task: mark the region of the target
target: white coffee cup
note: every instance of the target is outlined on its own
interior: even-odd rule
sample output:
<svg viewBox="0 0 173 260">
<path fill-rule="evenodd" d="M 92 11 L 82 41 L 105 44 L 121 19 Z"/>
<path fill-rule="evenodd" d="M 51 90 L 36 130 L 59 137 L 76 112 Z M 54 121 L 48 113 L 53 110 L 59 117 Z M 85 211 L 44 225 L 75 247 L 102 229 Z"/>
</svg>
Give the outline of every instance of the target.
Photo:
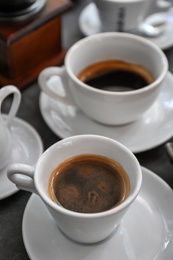
<svg viewBox="0 0 173 260">
<path fill-rule="evenodd" d="M 57 102 L 65 102 L 63 103 L 74 105 L 80 109 L 91 118 L 101 123 L 111 125 L 118 125 L 132 122 L 138 119 L 154 102 L 157 98 L 163 85 L 164 80 L 168 70 L 168 61 L 163 51 L 152 42 L 141 37 L 130 34 L 113 32 L 111 33 L 103 33 L 90 36 L 83 39 L 74 44 L 69 50 L 65 58 L 65 67 L 50 67 L 43 70 L 38 77 L 39 84 L 42 90 L 51 97 L 57 100 Z M 154 81 L 150 84 L 143 88 L 131 91 L 120 92 L 116 91 L 105 91 L 91 87 L 77 78 L 77 76 L 86 66 L 104 60 L 121 60 L 136 64 L 140 64 L 148 69 L 154 77 Z M 58 77 L 62 83 L 64 93 L 61 94 L 57 87 L 61 87 L 59 83 L 55 84 L 54 77 Z"/>
<path fill-rule="evenodd" d="M 0 112 L 1 110 L 2 104 L 7 97 L 13 94 L 13 98 L 11 106 L 9 111 L 5 118 L 3 116 L 1 112 L 0 113 L 0 169 L 1 169 L 6 166 L 9 160 L 12 148 L 12 142 L 10 133 L 9 128 L 13 119 L 15 116 L 20 104 L 21 96 L 20 92 L 19 91 L 15 86 L 9 85 L 0 89 Z"/>
<path fill-rule="evenodd" d="M 26 190 L 38 194 L 45 204 L 57 225 L 65 235 L 74 240 L 83 243 L 94 243 L 105 239 L 118 227 L 123 217 L 136 198 L 140 190 L 142 181 L 142 175 L 141 168 L 138 161 L 131 151 L 123 145 L 109 138 L 95 135 L 82 135 L 78 136 L 75 136 L 64 139 L 56 143 L 49 148 L 42 154 L 34 168 L 28 165 L 18 164 L 11 165 L 8 170 L 8 176 L 11 181 L 14 182 L 19 189 Z M 59 164 L 72 157 L 80 154 L 94 154 L 107 157 L 119 163 L 124 169 L 129 177 L 130 185 L 130 190 L 128 195 L 122 203 L 115 207 L 109 210 L 97 213 L 81 213 L 69 210 L 57 204 L 50 198 L 48 188 L 49 179 L 53 171 Z M 53 221 L 51 217 L 49 221 Z"/>
<path fill-rule="evenodd" d="M 145 18 L 155 13 L 168 11 L 171 7 L 173 3 L 163 0 L 93 0 L 96 5 L 98 12 L 99 17 L 101 24 L 101 28 L 103 32 L 118 31 L 125 32 L 137 29 L 141 22 L 142 22 L 146 19 Z"/>
</svg>

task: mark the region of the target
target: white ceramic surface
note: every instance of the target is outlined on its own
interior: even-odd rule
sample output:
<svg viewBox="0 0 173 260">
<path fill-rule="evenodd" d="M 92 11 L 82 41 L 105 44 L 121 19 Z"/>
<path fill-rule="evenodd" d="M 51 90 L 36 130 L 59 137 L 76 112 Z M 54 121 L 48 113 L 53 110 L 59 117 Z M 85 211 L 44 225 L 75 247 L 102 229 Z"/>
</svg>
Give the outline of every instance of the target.
<svg viewBox="0 0 173 260">
<path fill-rule="evenodd" d="M 63 67 L 56 66 L 48 67 L 42 70 L 38 77 L 38 82 L 41 90 L 59 102 L 76 106 L 88 116 L 98 122 L 107 125 L 121 125 L 133 122 L 142 116 L 155 101 L 159 94 L 168 71 L 168 61 L 166 56 L 161 49 L 150 41 L 138 36 L 127 33 L 113 32 L 109 32 L 92 35 L 84 38 L 76 42 L 68 51 L 65 58 L 65 63 Z M 123 61 L 122 66 L 125 62 L 130 63 L 130 71 L 139 73 L 149 83 L 144 87 L 140 87 L 132 80 L 132 87 L 125 83 L 108 83 L 107 81 L 108 86 L 105 85 L 105 90 L 99 88 L 90 86 L 78 76 L 83 71 L 92 64 L 99 63 L 99 73 L 101 72 L 100 61 L 108 61 L 108 65 L 113 60 Z M 51 83 L 51 79 L 57 77 L 62 83 L 65 94 L 63 97 Z"/>
<path fill-rule="evenodd" d="M 161 34 L 156 37 L 151 38 L 143 35 L 140 35 L 150 40 L 160 47 L 160 48 L 164 50 L 172 46 L 173 44 L 173 32 L 172 34 L 173 28 L 173 8 L 171 8 L 169 12 L 160 14 L 160 13 L 151 16 L 146 19 L 146 22 L 151 24 L 159 20 L 157 19 L 162 19 L 163 21 L 163 17 L 166 20 L 167 24 L 165 31 Z M 81 13 L 79 17 L 79 27 L 82 33 L 86 36 L 87 36 L 101 32 L 101 26 L 100 21 L 98 16 L 98 12 L 94 3 L 91 3 L 85 7 Z M 138 33 L 136 32 L 136 34 L 140 34 Z"/>
<path fill-rule="evenodd" d="M 84 245 L 73 242 L 65 237 L 60 231 L 54 222 L 50 222 L 51 217 L 41 199 L 36 195 L 32 195 L 26 207 L 23 219 L 22 232 L 23 230 L 23 238 L 26 249 L 31 260 L 55 260 L 59 259 L 68 260 L 99 260 L 113 260 L 117 259 L 126 260 L 172 260 L 173 252 L 173 206 L 173 193 L 170 187 L 160 178 L 152 172 L 142 167 L 143 177 L 143 181 L 142 188 L 135 202 L 125 217 L 117 233 L 114 234 L 106 240 L 101 243 L 90 245 Z"/>
<path fill-rule="evenodd" d="M 21 95 L 20 91 L 14 86 L 13 85 L 9 85 L 2 87 L 0 90 L 0 172 L 8 163 L 11 151 L 12 143 L 11 136 L 9 132 L 9 127 L 17 112 L 20 104 L 21 99 Z M 12 102 L 9 109 L 8 113 L 6 114 L 6 118 L 5 121 L 1 112 L 2 105 L 7 97 L 11 96 L 12 94 Z"/>
<path fill-rule="evenodd" d="M 172 73 L 168 72 L 165 83 L 164 87 L 158 98 L 151 108 L 145 113 L 141 119 L 133 123 L 127 125 L 115 127 L 103 125 L 96 122 L 92 120 L 74 107 L 65 105 L 56 101 L 52 99 L 42 92 L 40 96 L 40 107 L 41 113 L 45 121 L 52 131 L 61 138 L 65 138 L 73 135 L 84 134 L 96 134 L 106 136 L 121 142 L 129 148 L 133 152 L 141 152 L 155 147 L 161 144 L 170 138 L 173 134 L 173 78 Z"/>
<path fill-rule="evenodd" d="M 9 164 L 14 163 L 26 163 L 33 166 L 36 164 L 38 158 L 39 158 L 43 151 L 43 145 L 40 137 L 34 128 L 30 125 L 21 119 L 17 118 L 14 118 L 9 128 L 11 136 L 12 136 L 12 151 L 10 160 Z M 18 190 L 14 184 L 8 179 L 7 174 L 7 166 L 0 171 L 0 200 L 10 196 L 11 195 L 17 192 Z"/>
<path fill-rule="evenodd" d="M 119 226 L 122 219 L 132 204 L 139 193 L 142 182 L 142 175 L 141 168 L 137 159 L 131 151 L 121 144 L 109 138 L 96 135 L 78 135 L 80 136 L 75 136 L 64 139 L 54 144 L 45 151 L 39 159 L 35 167 L 32 167 L 28 165 L 18 164 L 12 165 L 8 170 L 8 176 L 10 180 L 16 184 L 18 188 L 38 194 L 44 202 L 52 217 L 64 234 L 65 234 L 70 238 L 78 242 L 86 243 L 87 244 L 102 241 L 110 235 Z M 115 161 L 120 165 L 121 165 L 128 176 L 130 184 L 130 189 L 128 195 L 125 200 L 115 207 L 105 211 L 94 213 L 82 213 L 69 210 L 59 205 L 52 200 L 49 195 L 48 189 L 50 177 L 53 171 L 64 161 L 77 155 L 81 155 L 84 154 L 95 154 L 107 157 Z M 76 200 L 78 197 L 78 192 L 77 194 Z"/>
<path fill-rule="evenodd" d="M 142 0 L 124 0 L 126 1 L 121 0 L 121 1 L 117 0 L 111 1 L 113 0 L 93 0 L 97 8 L 103 31 L 128 31 L 137 28 L 139 24 L 140 23 L 145 20 L 146 17 L 155 13 L 168 11 L 172 6 L 172 4 L 170 1 L 160 0 L 148 0 L 150 1 Z"/>
</svg>

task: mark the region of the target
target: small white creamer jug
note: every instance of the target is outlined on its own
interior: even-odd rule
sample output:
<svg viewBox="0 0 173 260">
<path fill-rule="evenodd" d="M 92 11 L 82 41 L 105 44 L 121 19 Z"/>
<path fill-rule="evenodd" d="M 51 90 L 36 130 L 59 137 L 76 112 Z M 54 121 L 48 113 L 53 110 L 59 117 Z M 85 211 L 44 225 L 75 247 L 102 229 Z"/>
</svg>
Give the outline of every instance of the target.
<svg viewBox="0 0 173 260">
<path fill-rule="evenodd" d="M 9 85 L 0 89 L 0 170 L 4 167 L 5 167 L 8 162 L 12 148 L 12 142 L 10 133 L 9 128 L 12 121 L 15 116 L 20 104 L 21 98 L 21 93 L 15 86 Z M 2 104 L 6 97 L 10 95 L 13 94 L 13 98 L 12 103 L 10 109 L 8 113 L 5 117 L 3 116 L 1 110 Z"/>
</svg>

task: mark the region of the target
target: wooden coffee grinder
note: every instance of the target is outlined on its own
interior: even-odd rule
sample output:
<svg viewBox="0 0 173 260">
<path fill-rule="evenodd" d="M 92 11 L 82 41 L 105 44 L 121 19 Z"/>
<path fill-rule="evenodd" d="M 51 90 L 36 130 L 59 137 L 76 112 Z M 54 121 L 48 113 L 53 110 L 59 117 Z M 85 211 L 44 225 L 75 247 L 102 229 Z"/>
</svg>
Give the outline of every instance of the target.
<svg viewBox="0 0 173 260">
<path fill-rule="evenodd" d="M 72 7 L 72 3 L 68 0 L 26 0 L 27 4 L 19 4 L 10 8 L 7 7 L 1 8 L 1 0 L 0 1 L 0 87 L 10 84 L 17 86 L 18 88 L 22 88 L 36 79 L 41 70 L 48 66 L 61 65 L 64 59 L 65 51 L 62 46 L 61 39 L 61 15 L 70 8 Z M 14 3 L 14 0 L 8 2 Z"/>
</svg>

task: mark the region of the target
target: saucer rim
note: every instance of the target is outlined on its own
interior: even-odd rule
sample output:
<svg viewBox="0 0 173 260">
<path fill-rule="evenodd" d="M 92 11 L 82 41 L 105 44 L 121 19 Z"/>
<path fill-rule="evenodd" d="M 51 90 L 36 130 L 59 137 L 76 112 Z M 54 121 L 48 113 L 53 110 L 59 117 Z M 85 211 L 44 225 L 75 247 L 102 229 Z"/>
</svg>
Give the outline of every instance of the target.
<svg viewBox="0 0 173 260">
<path fill-rule="evenodd" d="M 91 2 L 92 3 L 89 3 L 84 7 L 79 16 L 78 23 L 79 28 L 81 32 L 84 36 L 88 36 L 93 35 L 93 34 L 87 33 L 87 32 L 83 25 L 83 19 L 84 15 L 86 15 L 87 8 L 94 6 L 96 9 L 95 3 Z M 163 36 L 165 32 L 162 33 L 162 34 L 156 37 L 150 37 L 152 38 L 142 35 L 140 36 L 146 39 L 150 40 L 158 46 L 163 50 L 165 50 L 173 46 L 173 38 L 172 36 L 172 41 L 168 40 L 170 41 L 165 40 L 165 42 L 160 44 L 160 43 L 157 42 L 157 38 L 158 39 Z M 173 12 L 173 7 L 166 13 L 168 14 L 167 17 L 171 17 L 171 16 Z M 169 25 L 172 24 L 172 29 L 173 27 L 173 21 L 172 19 L 168 19 L 169 21 Z M 135 35 L 139 35 L 139 33 L 131 32 L 131 33 Z M 101 29 L 100 31 L 94 33 L 94 34 L 98 33 L 101 33 Z M 149 17 L 145 18 L 148 19 L 148 18 Z"/>
<path fill-rule="evenodd" d="M 123 144 L 125 145 L 134 153 L 138 153 L 147 151 L 151 149 L 153 149 L 163 144 L 173 136 L 173 132 L 170 130 L 168 133 L 158 140 L 156 141 L 154 141 L 154 145 L 151 141 L 149 144 L 142 145 L 141 149 L 140 146 L 135 144 L 133 145 Z M 61 138 L 66 138 L 73 135 L 75 135 L 78 133 L 71 134 L 69 135 L 65 133 L 65 130 L 63 133 L 52 126 L 52 118 L 50 121 L 50 117 L 48 120 L 48 117 L 44 111 L 43 106 L 43 101 L 44 96 L 49 99 L 55 101 L 42 91 L 40 92 L 39 101 L 39 105 L 41 114 L 48 127 L 52 130 L 52 132 Z M 173 84 L 173 74 L 169 71 L 168 70 L 165 80 L 165 85 L 167 84 L 167 81 L 171 81 Z M 119 126 L 114 126 L 111 128 L 115 128 Z M 105 134 L 104 136 L 110 137 L 110 136 Z M 163 92 L 165 87 L 164 85 L 162 91 Z M 99 125 L 99 123 L 96 122 L 94 123 Z M 83 114 L 85 118 L 87 116 Z M 143 120 L 142 118 L 138 120 Z M 113 138 L 111 139 L 117 139 L 115 138 L 111 137 Z M 107 126 L 105 125 L 105 127 L 109 127 Z M 149 108 L 152 109 L 152 108 L 153 107 Z M 87 119 L 90 120 L 92 119 Z M 79 134 L 81 134 L 80 132 Z M 121 140 L 120 142 L 122 142 Z M 156 101 L 157 103 L 157 100 Z"/>
<path fill-rule="evenodd" d="M 13 126 L 13 121 L 23 127 L 23 125 L 25 129 L 29 129 L 29 130 L 35 138 L 37 141 L 38 157 L 43 153 L 44 149 L 43 141 L 42 140 L 39 134 L 35 128 L 30 124 L 24 120 L 18 117 L 15 117 L 11 123 L 9 127 Z M 20 190 L 14 185 L 10 188 L 10 190 L 2 194 L 0 192 L 0 201 L 11 196 Z M 6 114 L 2 113 L 3 118 L 6 118 L 7 116 Z M 6 171 L 4 171 L 3 174 L 6 174 Z M 37 160 L 36 161 L 37 163 Z"/>
<path fill-rule="evenodd" d="M 32 194 L 29 199 L 26 205 L 23 216 L 22 223 L 22 236 L 25 248 L 27 253 L 31 260 L 35 260 L 37 258 L 34 258 L 31 247 L 30 249 L 29 247 L 29 241 L 27 241 L 27 233 L 28 235 L 26 228 L 26 219 L 28 212 L 30 209 L 30 205 L 35 198 L 39 196 L 35 194 Z M 145 167 L 141 166 L 142 171 L 143 175 L 147 176 L 146 178 L 152 179 L 153 182 L 157 182 L 161 184 L 159 185 L 162 185 L 165 191 L 164 196 L 166 196 L 165 193 L 170 195 L 171 192 L 172 196 L 172 201 L 173 199 L 173 191 L 171 188 L 162 178 L 152 171 Z M 40 201 L 42 200 L 39 197 Z M 160 258 L 158 254 L 159 260 Z M 112 237 L 111 235 L 110 239 Z M 157 185 L 156 186 L 157 188 Z M 79 245 L 80 247 L 80 244 Z M 161 252 L 160 253 L 161 255 Z"/>
</svg>

